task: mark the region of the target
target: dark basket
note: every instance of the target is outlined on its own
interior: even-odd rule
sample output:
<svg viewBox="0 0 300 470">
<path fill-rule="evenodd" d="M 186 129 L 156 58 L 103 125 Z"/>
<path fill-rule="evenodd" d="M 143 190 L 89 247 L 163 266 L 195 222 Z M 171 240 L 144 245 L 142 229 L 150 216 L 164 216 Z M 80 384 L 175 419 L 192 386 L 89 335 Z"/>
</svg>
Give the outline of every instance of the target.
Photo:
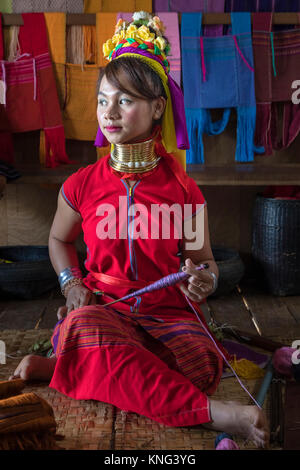
<svg viewBox="0 0 300 470">
<path fill-rule="evenodd" d="M 262 274 L 266 282 L 269 291 L 274 295 L 279 296 L 300 295 L 300 200 L 287 200 L 268 198 L 258 195 L 255 202 L 253 216 L 252 239 L 252 254 L 256 263 L 258 268 L 262 270 Z"/>
<path fill-rule="evenodd" d="M 50 260 L 47 246 L 2 246 L 0 249 L 0 258 L 6 260 L 13 261 L 13 263 L 0 263 L 0 296 L 3 297 L 23 299 L 32 299 L 38 297 L 47 292 L 59 286 L 57 276 L 53 268 Z"/>
<path fill-rule="evenodd" d="M 236 285 L 238 284 L 243 277 L 245 272 L 245 267 L 243 262 L 238 252 L 233 249 L 225 247 L 219 246 L 212 246 L 212 251 L 217 265 L 219 270 L 219 274 L 218 287 L 214 294 L 209 297 L 216 297 L 228 294 L 234 290 Z"/>
</svg>

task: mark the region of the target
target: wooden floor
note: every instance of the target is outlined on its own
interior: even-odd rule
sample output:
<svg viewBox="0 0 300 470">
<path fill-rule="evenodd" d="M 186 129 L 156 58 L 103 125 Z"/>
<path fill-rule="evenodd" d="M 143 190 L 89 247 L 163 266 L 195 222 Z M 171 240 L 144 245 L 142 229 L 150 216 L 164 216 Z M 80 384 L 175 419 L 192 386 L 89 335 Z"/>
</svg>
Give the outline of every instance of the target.
<svg viewBox="0 0 300 470">
<path fill-rule="evenodd" d="M 100 448 L 105 449 L 171 449 L 175 440 L 172 428 L 165 428 L 141 417 L 141 422 L 137 414 L 130 418 L 130 420 L 109 405 L 103 404 L 103 408 L 98 408 L 92 403 L 89 409 L 97 419 L 104 420 L 102 425 L 98 427 L 102 437 Z M 293 340 L 300 340 L 300 296 L 276 297 L 266 292 L 263 286 L 253 280 L 249 279 L 240 284 L 242 291 L 258 320 L 263 336 L 291 345 Z M 14 300 L 0 299 L 0 340 L 3 333 L 12 339 L 12 343 L 17 340 L 16 335 L 23 336 L 30 333 L 32 340 L 40 338 L 43 332 L 50 333 L 57 320 L 56 314 L 58 307 L 64 304 L 64 300 L 58 289 L 48 293 L 41 297 L 33 300 Z M 208 299 L 208 304 L 217 322 L 233 326 L 244 331 L 257 333 L 239 294 L 236 290 L 226 296 Z M 176 437 L 181 431 L 179 448 L 197 449 L 198 444 L 194 444 L 199 436 L 194 429 L 178 431 Z M 86 433 L 80 442 L 74 434 L 69 449 L 91 449 L 91 440 Z M 47 387 L 40 390 L 45 398 L 53 401 L 54 406 L 61 410 L 63 397 L 54 396 L 55 392 Z M 0 363 L 0 379 L 3 380 L 9 364 L 14 368 L 18 362 L 14 359 L 4 367 Z M 72 401 L 64 403 L 64 407 L 72 411 Z M 141 433 L 136 432 L 139 427 L 139 421 L 141 425 Z M 121 432 L 122 442 L 117 441 Z M 82 418 L 85 424 L 88 418 L 86 416 Z M 107 418 L 110 424 L 107 431 Z M 162 439 L 156 444 L 159 435 Z M 208 315 L 206 307 L 203 312 Z M 82 419 L 79 417 L 72 417 L 72 419 Z M 61 416 L 57 415 L 58 421 Z"/>
</svg>

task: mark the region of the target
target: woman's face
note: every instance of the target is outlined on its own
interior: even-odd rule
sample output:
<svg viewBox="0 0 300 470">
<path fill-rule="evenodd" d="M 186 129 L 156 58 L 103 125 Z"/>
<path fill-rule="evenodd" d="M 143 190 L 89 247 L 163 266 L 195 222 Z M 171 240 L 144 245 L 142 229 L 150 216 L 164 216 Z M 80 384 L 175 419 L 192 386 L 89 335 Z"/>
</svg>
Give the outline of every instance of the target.
<svg viewBox="0 0 300 470">
<path fill-rule="evenodd" d="M 165 104 L 165 100 L 162 96 L 154 100 L 150 100 L 139 98 L 123 92 L 110 83 L 104 75 L 101 81 L 99 89 L 98 98 L 97 118 L 102 132 L 109 142 L 114 144 L 131 143 L 147 139 L 151 135 L 153 126 L 153 121 L 160 118 L 164 110 Z M 136 93 L 132 88 L 124 76 L 122 82 L 129 91 L 131 90 Z"/>
</svg>

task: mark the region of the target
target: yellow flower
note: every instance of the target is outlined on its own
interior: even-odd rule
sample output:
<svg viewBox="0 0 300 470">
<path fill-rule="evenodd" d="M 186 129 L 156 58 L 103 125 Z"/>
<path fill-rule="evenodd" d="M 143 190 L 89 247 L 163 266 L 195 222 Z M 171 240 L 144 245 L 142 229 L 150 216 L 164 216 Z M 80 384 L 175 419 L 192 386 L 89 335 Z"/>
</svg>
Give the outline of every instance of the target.
<svg viewBox="0 0 300 470">
<path fill-rule="evenodd" d="M 139 27 L 137 32 L 138 36 L 139 37 L 144 41 L 150 41 L 150 42 L 154 41 L 155 37 L 155 34 L 150 32 L 148 28 L 144 25 L 140 27 Z"/>
<path fill-rule="evenodd" d="M 125 31 L 123 30 L 118 33 L 117 33 L 112 37 L 112 41 L 115 46 L 123 39 L 125 38 Z"/>
<path fill-rule="evenodd" d="M 134 37 L 134 32 L 135 34 L 138 30 L 138 28 L 136 27 L 137 26 L 132 24 L 127 28 L 126 33 L 126 38 L 129 37 L 129 38 Z"/>
<path fill-rule="evenodd" d="M 111 39 L 110 39 L 106 41 L 107 42 L 103 44 L 103 52 L 105 57 L 107 57 L 114 48 L 114 45 Z"/>
<path fill-rule="evenodd" d="M 154 44 L 162 51 L 164 51 L 165 47 L 166 47 L 166 43 L 165 39 L 159 36 L 160 37 L 158 37 L 154 40 Z"/>
</svg>

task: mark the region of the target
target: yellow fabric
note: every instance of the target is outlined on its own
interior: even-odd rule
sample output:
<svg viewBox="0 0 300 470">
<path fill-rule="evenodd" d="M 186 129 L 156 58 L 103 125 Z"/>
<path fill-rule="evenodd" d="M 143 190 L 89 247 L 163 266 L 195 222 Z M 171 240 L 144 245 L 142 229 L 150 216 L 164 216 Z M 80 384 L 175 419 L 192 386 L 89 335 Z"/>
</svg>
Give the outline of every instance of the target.
<svg viewBox="0 0 300 470">
<path fill-rule="evenodd" d="M 108 35 L 113 35 L 117 17 L 116 13 L 98 13 L 96 16 L 96 25 L 94 38 L 98 39 L 94 46 L 90 43 L 87 47 L 90 51 L 95 50 L 95 55 L 96 63 L 82 66 L 66 63 L 66 15 L 63 13 L 45 13 L 50 48 L 57 85 L 57 89 L 62 113 L 66 139 L 85 140 L 94 141 L 98 128 L 97 113 L 97 93 L 96 89 L 99 75 L 100 67 L 106 65 L 107 61 L 103 58 L 102 51 L 102 45 Z M 44 144 L 44 136 L 41 134 L 40 144 L 41 152 L 40 157 L 42 163 L 45 157 Z M 93 38 L 91 33 L 90 42 Z M 98 48 L 101 52 L 101 56 L 98 50 Z"/>
<path fill-rule="evenodd" d="M 174 121 L 173 114 L 172 102 L 168 85 L 168 78 L 162 66 L 158 62 L 153 59 L 143 56 L 139 54 L 129 53 L 124 53 L 113 60 L 126 56 L 136 57 L 143 61 L 151 67 L 160 77 L 164 87 L 167 97 L 167 101 L 162 124 L 162 143 L 164 147 L 168 153 L 173 154 L 183 167 L 186 170 L 186 151 L 177 148 L 177 144 Z"/>
<path fill-rule="evenodd" d="M 143 11 L 152 12 L 152 0 L 84 0 L 84 12 L 87 13 L 108 12 L 133 12 L 143 10 Z"/>
<path fill-rule="evenodd" d="M 90 26 L 85 25 L 83 26 L 84 46 L 84 54 L 85 62 L 87 62 L 92 63 L 90 64 L 96 63 L 96 28 L 94 25 Z"/>
<path fill-rule="evenodd" d="M 264 377 L 264 373 L 263 369 L 262 369 L 254 363 L 246 359 L 242 359 L 238 360 L 237 361 L 236 356 L 234 356 L 234 360 L 230 361 L 229 362 L 232 367 L 239 377 L 246 379 L 256 379 Z"/>
<path fill-rule="evenodd" d="M 53 62 L 62 64 L 66 63 L 66 13 L 44 13 L 48 35 L 49 46 L 50 50 L 50 54 Z"/>
<path fill-rule="evenodd" d="M 96 62 L 100 67 L 104 67 L 107 65 L 108 61 L 104 58 L 103 53 L 102 47 L 108 38 L 114 36 L 115 26 L 117 22 L 117 13 L 110 13 L 104 12 L 106 13 L 96 13 L 96 29 L 97 49 L 97 53 Z"/>
<path fill-rule="evenodd" d="M 80 65 L 70 64 L 54 64 L 54 69 L 58 87 L 59 98 L 61 107 L 66 138 L 69 139 L 94 141 L 98 128 L 97 113 L 97 107 L 96 86 L 99 74 L 99 67 L 92 65 L 86 65 L 82 68 Z M 66 99 L 66 105 L 64 109 L 62 108 Z"/>
</svg>

